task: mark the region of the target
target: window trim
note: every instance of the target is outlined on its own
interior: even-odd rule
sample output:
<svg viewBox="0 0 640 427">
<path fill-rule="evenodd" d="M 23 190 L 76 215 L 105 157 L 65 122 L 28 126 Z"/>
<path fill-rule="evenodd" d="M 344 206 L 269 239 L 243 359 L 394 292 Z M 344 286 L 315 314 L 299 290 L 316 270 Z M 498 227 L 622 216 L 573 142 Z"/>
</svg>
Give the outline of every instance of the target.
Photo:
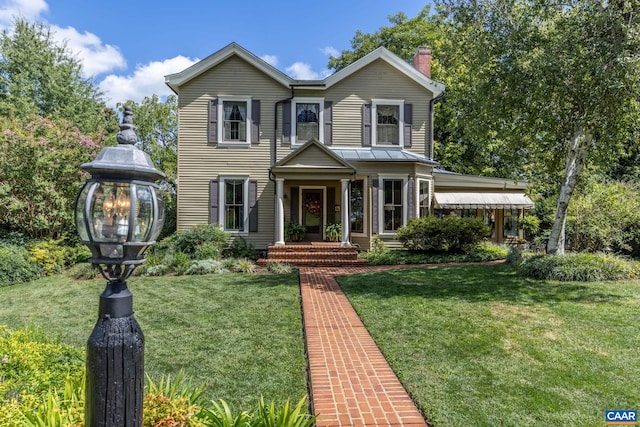
<svg viewBox="0 0 640 427">
<path fill-rule="evenodd" d="M 402 180 L 402 217 L 402 224 L 399 226 L 405 226 L 408 219 L 408 206 L 407 202 L 408 190 L 408 175 L 379 175 L 378 178 L 379 182 L 378 189 L 378 234 L 382 236 L 393 236 L 397 234 L 397 231 L 384 231 L 384 182 L 387 180 Z"/>
<path fill-rule="evenodd" d="M 319 135 L 318 139 L 320 143 L 324 144 L 324 127 L 325 123 L 324 116 L 324 97 L 294 97 L 291 101 L 291 147 L 298 147 L 304 145 L 307 141 L 299 142 L 297 138 L 297 117 L 296 112 L 297 108 L 297 104 L 316 103 L 319 105 L 319 112 L 318 125 L 319 129 L 318 135 Z"/>
<path fill-rule="evenodd" d="M 417 185 L 415 190 L 416 204 L 416 208 L 415 217 L 418 218 L 430 216 L 431 214 L 432 202 L 431 204 L 432 192 L 432 183 L 433 183 L 432 179 L 428 178 L 421 177 L 417 177 L 416 180 Z M 422 207 L 420 197 L 421 183 L 426 183 L 428 187 L 428 192 L 427 215 L 425 216 L 420 215 Z"/>
<path fill-rule="evenodd" d="M 218 224 L 221 229 L 233 235 L 248 236 L 249 232 L 249 183 L 250 176 L 219 176 L 218 180 L 220 187 L 218 191 L 218 204 L 219 208 L 218 219 Z M 243 230 L 227 230 L 225 226 L 226 222 L 226 205 L 225 201 L 226 197 L 226 181 L 230 181 L 233 180 L 243 180 Z"/>
<path fill-rule="evenodd" d="M 368 185 L 368 178 L 364 176 L 356 176 L 355 181 L 363 181 L 363 232 L 358 232 L 350 230 L 352 235 L 360 237 L 365 237 L 368 233 L 368 208 L 369 204 Z M 349 196 L 349 216 L 351 215 L 352 209 L 351 198 L 352 196 L 350 187 Z M 351 218 L 349 218 L 349 224 L 351 228 Z"/>
<path fill-rule="evenodd" d="M 380 147 L 391 148 L 395 147 L 400 148 L 404 148 L 404 107 L 405 101 L 396 99 L 371 99 L 371 145 Z M 399 116 L 398 125 L 398 145 L 378 143 L 377 138 L 378 134 L 377 129 L 378 124 L 377 117 L 377 109 L 378 105 L 383 105 L 398 106 L 399 108 L 398 112 Z"/>
<path fill-rule="evenodd" d="M 252 97 L 240 96 L 218 96 L 217 119 L 217 129 L 218 139 L 217 143 L 219 147 L 251 147 L 252 109 Z M 246 137 L 246 141 L 228 141 L 224 139 L 224 101 L 237 102 L 246 102 L 246 108 Z"/>
</svg>

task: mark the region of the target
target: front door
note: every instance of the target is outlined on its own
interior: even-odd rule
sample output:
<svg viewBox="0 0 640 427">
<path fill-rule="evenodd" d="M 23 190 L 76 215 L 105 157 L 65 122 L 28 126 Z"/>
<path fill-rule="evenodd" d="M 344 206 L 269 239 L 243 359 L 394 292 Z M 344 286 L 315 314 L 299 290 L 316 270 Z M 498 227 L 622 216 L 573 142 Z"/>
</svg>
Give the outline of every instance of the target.
<svg viewBox="0 0 640 427">
<path fill-rule="evenodd" d="M 323 241 L 323 222 L 324 224 L 323 213 L 324 209 L 323 202 L 323 189 L 302 189 L 301 206 L 301 213 L 302 223 L 306 228 L 306 233 L 305 240 L 310 241 Z"/>
</svg>

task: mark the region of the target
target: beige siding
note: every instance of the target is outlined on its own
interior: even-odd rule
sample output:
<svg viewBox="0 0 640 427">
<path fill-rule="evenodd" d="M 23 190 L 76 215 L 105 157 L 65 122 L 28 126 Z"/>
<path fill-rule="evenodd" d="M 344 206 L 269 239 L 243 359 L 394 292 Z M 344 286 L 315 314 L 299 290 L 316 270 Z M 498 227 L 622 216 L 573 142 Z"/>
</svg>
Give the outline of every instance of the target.
<svg viewBox="0 0 640 427">
<path fill-rule="evenodd" d="M 251 240 L 258 247 L 264 247 L 273 241 L 274 187 L 268 176 L 272 153 L 274 117 L 274 106 L 277 101 L 289 96 L 289 90 L 237 57 L 232 57 L 208 72 L 194 79 L 180 88 L 179 101 L 179 112 L 178 155 L 179 159 L 178 180 L 178 229 L 183 230 L 198 224 L 205 224 L 209 222 L 209 182 L 223 175 L 233 175 L 246 176 L 258 181 L 259 224 L 258 233 L 252 233 Z M 219 96 L 248 96 L 261 101 L 260 141 L 247 148 L 221 148 L 208 143 L 208 101 Z"/>
</svg>

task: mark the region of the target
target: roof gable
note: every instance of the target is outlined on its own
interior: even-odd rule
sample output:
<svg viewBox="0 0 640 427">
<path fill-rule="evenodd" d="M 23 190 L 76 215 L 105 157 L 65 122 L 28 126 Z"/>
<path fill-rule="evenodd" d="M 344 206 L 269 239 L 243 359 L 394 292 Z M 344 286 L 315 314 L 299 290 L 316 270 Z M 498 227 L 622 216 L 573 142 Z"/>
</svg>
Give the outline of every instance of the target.
<svg viewBox="0 0 640 427">
<path fill-rule="evenodd" d="M 293 80 L 277 69 L 239 45 L 233 42 L 220 50 L 180 72 L 165 76 L 165 82 L 174 92 L 178 92 L 179 87 L 209 70 L 234 55 L 238 56 L 284 86 L 288 88 Z"/>
<path fill-rule="evenodd" d="M 379 59 L 386 62 L 411 79 L 431 92 L 434 97 L 440 95 L 445 89 L 444 84 L 431 79 L 411 65 L 384 47 L 380 47 L 375 50 L 325 79 L 327 89 L 375 61 Z"/>
<path fill-rule="evenodd" d="M 354 170 L 353 166 L 334 153 L 329 149 L 319 142 L 315 140 L 310 140 L 302 146 L 291 153 L 279 161 L 274 167 L 281 170 L 288 168 L 308 168 L 349 169 Z"/>
</svg>

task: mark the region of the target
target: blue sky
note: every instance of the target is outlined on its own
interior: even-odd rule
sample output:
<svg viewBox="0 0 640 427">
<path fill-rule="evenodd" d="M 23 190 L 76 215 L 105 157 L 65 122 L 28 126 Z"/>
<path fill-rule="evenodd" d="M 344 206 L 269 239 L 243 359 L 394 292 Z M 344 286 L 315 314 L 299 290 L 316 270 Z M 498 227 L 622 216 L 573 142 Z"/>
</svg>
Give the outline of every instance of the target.
<svg viewBox="0 0 640 427">
<path fill-rule="evenodd" d="M 389 24 L 388 17 L 401 11 L 411 18 L 415 16 L 430 0 L 326 0 L 322 2 L 300 1 L 255 1 L 182 0 L 170 2 L 162 0 L 115 1 L 45 0 L 0 0 L 0 28 L 9 28 L 14 16 L 21 16 L 29 20 L 48 23 L 60 40 L 65 40 L 83 63 L 86 77 L 94 77 L 110 106 L 128 99 L 138 101 L 153 94 L 164 96 L 172 92 L 164 84 L 164 75 L 177 72 L 206 57 L 232 42 L 236 42 L 292 77 L 302 79 L 322 78 L 328 74 L 327 65 L 329 56 L 350 48 L 350 42 L 357 29 L 369 33 Z"/>
</svg>

